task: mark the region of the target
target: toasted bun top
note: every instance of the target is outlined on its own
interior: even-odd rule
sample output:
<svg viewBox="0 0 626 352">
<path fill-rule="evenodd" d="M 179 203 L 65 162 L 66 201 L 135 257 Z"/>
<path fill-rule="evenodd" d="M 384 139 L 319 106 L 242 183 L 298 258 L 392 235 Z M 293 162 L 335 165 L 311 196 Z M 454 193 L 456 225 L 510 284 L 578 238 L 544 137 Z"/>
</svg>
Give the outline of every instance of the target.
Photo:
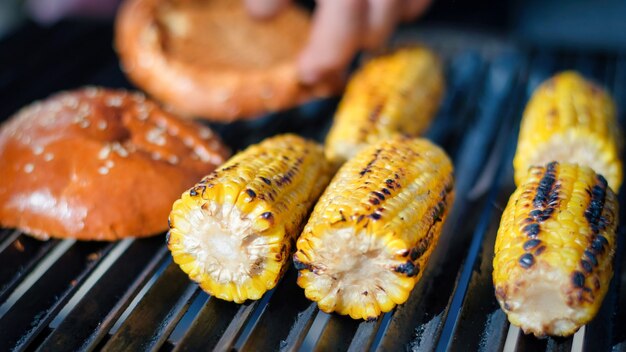
<svg viewBox="0 0 626 352">
<path fill-rule="evenodd" d="M 167 216 L 172 203 L 185 190 L 226 159 L 228 152 L 219 139 L 210 129 L 187 121 L 182 121 L 139 94 L 94 88 L 87 88 L 78 91 L 61 93 L 27 107 L 19 112 L 0 128 L 0 224 L 9 227 L 17 227 L 37 237 L 69 237 L 94 240 L 113 240 L 129 236 L 144 236 L 156 234 L 167 229 Z"/>
<path fill-rule="evenodd" d="M 316 96 L 325 96 L 337 91 L 338 83 L 328 83 L 314 87 L 305 87 L 299 83 L 296 68 L 296 58 L 307 40 L 310 23 L 308 15 L 302 10 L 291 5 L 270 20 L 256 20 L 250 17 L 240 0 L 127 0 L 122 6 L 118 16 L 116 32 L 116 45 L 125 71 L 136 84 L 158 99 L 170 105 L 177 111 L 187 115 L 203 117 L 215 120 L 228 120 L 253 117 L 265 112 L 286 108 Z"/>
</svg>

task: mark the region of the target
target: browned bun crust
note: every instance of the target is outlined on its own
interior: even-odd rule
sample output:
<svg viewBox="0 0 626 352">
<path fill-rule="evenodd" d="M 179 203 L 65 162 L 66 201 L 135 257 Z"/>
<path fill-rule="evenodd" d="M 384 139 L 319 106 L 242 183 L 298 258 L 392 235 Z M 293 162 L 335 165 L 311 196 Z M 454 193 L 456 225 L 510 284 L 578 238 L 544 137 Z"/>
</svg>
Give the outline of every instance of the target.
<svg viewBox="0 0 626 352">
<path fill-rule="evenodd" d="M 116 26 L 116 46 L 123 68 L 132 81 L 157 99 L 169 105 L 180 114 L 220 121 L 251 118 L 263 113 L 288 108 L 314 97 L 327 96 L 338 91 L 340 82 L 328 82 L 312 87 L 306 87 L 299 82 L 296 67 L 296 59 L 300 50 L 306 42 L 310 25 L 309 17 L 303 10 L 291 5 L 270 20 L 254 20 L 249 16 L 240 0 L 127 0 L 119 11 Z"/>
<path fill-rule="evenodd" d="M 224 161 L 229 153 L 220 140 L 210 129 L 191 122 L 178 119 L 141 95 L 120 91 L 87 88 L 76 91 L 61 93 L 22 109 L 0 128 L 0 225 L 7 227 L 16 227 L 40 239 L 52 237 L 88 240 L 114 240 L 130 236 L 139 237 L 157 234 L 168 229 L 167 219 L 172 203 L 189 187 Z"/>
</svg>

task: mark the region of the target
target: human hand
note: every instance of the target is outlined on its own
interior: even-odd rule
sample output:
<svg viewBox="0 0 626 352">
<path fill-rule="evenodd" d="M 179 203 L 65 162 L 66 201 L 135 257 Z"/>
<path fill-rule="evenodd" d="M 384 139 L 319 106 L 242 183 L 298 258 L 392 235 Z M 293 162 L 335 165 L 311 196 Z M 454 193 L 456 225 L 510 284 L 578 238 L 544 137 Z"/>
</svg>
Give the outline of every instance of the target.
<svg viewBox="0 0 626 352">
<path fill-rule="evenodd" d="M 302 51 L 299 58 L 298 67 L 301 80 L 305 83 L 311 84 L 343 73 L 357 51 L 362 49 L 371 50 L 377 49 L 385 43 L 399 23 L 412 20 L 424 12 L 432 0 L 317 0 L 317 5 L 313 18 L 313 25 L 308 42 Z M 261 18 L 270 17 L 280 11 L 290 0 L 244 0 L 247 8 L 251 15 Z"/>
</svg>

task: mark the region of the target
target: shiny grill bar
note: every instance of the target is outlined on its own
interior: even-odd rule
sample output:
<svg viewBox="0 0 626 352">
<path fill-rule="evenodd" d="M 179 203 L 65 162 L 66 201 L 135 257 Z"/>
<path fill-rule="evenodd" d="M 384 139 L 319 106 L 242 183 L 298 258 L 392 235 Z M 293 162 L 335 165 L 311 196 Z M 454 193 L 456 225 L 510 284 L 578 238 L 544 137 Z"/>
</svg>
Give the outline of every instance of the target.
<svg viewBox="0 0 626 352">
<path fill-rule="evenodd" d="M 296 284 L 296 271 L 291 267 L 279 285 L 258 301 L 237 305 L 210 297 L 189 280 L 172 261 L 164 243 L 164 235 L 142 240 L 128 239 L 115 243 L 80 242 L 72 240 L 38 241 L 12 229 L 0 229 L 0 350 L 127 350 L 194 351 L 198 350 L 291 351 L 332 350 L 349 351 L 444 350 L 566 351 L 599 350 L 626 351 L 626 265 L 624 228 L 620 229 L 615 275 L 599 316 L 572 338 L 538 340 L 509 325 L 495 299 L 491 279 L 493 245 L 501 213 L 513 189 L 512 162 L 521 111 L 534 87 L 557 70 L 576 69 L 606 86 L 618 102 L 621 123 L 626 122 L 626 54 L 573 52 L 545 48 L 526 48 L 478 34 L 464 34 L 440 28 L 428 28 L 400 35 L 398 42 L 424 40 L 442 54 L 446 63 L 447 91 L 441 111 L 427 136 L 444 147 L 453 158 L 456 171 L 457 200 L 430 263 L 407 303 L 373 322 L 354 321 L 349 318 L 320 312 Z M 111 48 L 112 30 L 110 25 L 67 22 L 46 30 L 29 24 L 0 43 L 0 120 L 8 117 L 21 106 L 59 90 L 89 84 L 131 88 L 118 67 L 118 61 Z M 321 141 L 329 126 L 337 99 L 329 99 L 267 116 L 256 121 L 214 126 L 234 150 L 280 132 L 295 132 Z M 621 195 L 620 202 L 626 209 L 626 200 Z"/>
</svg>

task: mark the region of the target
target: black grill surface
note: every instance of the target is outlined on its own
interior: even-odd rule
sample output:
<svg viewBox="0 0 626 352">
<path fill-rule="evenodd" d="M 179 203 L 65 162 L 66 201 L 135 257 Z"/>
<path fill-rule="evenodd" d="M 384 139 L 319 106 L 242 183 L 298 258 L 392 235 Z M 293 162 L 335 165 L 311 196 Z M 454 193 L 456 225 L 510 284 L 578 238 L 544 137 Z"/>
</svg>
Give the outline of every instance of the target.
<svg viewBox="0 0 626 352">
<path fill-rule="evenodd" d="M 571 338 L 538 340 L 509 325 L 494 296 L 491 276 L 494 240 L 502 211 L 513 189 L 512 164 L 521 112 L 531 92 L 540 82 L 558 70 L 575 69 L 605 86 L 617 99 L 620 121 L 624 124 L 626 101 L 626 54 L 606 52 L 565 52 L 550 48 L 532 48 L 516 45 L 485 34 L 469 34 L 443 28 L 423 28 L 401 34 L 396 42 L 424 41 L 440 52 L 446 63 L 447 91 L 444 103 L 427 136 L 445 148 L 455 162 L 457 199 L 439 243 L 425 271 L 407 303 L 369 323 L 319 311 L 296 284 L 296 273 L 292 266 L 277 287 L 265 294 L 261 300 L 238 305 L 210 297 L 189 280 L 172 261 L 162 235 L 143 240 L 128 239 L 114 243 L 82 242 L 71 240 L 37 241 L 13 229 L 0 229 L 0 350 L 124 350 L 195 351 L 201 350 L 362 351 L 443 350 L 460 351 L 626 351 L 626 267 L 624 227 L 620 227 L 615 275 L 599 316 Z M 88 84 L 132 88 L 121 72 L 112 45 L 111 23 L 64 22 L 48 29 L 28 24 L 0 43 L 0 119 L 5 119 L 24 105 L 58 91 Z M 322 141 L 331 122 L 337 99 L 328 99 L 264 117 L 256 121 L 213 126 L 234 150 L 280 132 L 293 132 Z M 623 193 L 619 196 L 623 210 L 626 206 Z"/>
</svg>

